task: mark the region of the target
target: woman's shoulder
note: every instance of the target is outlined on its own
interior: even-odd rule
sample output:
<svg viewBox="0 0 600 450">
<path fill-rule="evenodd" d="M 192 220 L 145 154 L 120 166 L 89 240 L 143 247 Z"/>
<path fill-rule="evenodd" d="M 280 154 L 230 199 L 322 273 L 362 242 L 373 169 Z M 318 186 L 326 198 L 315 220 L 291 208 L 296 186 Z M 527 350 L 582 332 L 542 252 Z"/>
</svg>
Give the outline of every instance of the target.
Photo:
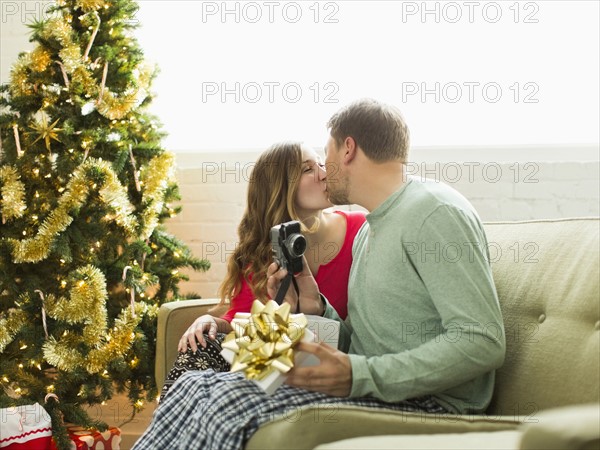
<svg viewBox="0 0 600 450">
<path fill-rule="evenodd" d="M 366 220 L 366 213 L 359 211 L 350 211 L 334 210 L 333 212 L 340 215 L 344 217 L 346 221 L 346 235 L 353 238 L 365 222 Z"/>
<path fill-rule="evenodd" d="M 351 211 L 335 210 L 331 211 L 344 217 L 349 225 L 351 224 L 355 224 L 359 226 L 363 224 L 366 220 L 366 213 L 362 211 Z"/>
<path fill-rule="evenodd" d="M 333 213 L 341 215 L 345 217 L 358 218 L 365 218 L 367 213 L 362 211 L 354 210 L 352 211 L 337 209 L 329 211 Z"/>
</svg>

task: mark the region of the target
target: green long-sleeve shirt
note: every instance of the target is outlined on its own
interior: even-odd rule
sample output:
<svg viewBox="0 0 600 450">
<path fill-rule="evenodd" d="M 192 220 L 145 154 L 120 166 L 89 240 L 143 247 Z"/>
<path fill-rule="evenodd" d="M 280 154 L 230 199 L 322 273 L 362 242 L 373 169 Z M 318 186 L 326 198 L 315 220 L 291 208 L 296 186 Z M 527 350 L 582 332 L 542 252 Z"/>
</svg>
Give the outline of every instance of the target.
<svg viewBox="0 0 600 450">
<path fill-rule="evenodd" d="M 457 413 L 484 411 L 493 393 L 494 369 L 502 364 L 505 352 L 504 328 L 489 261 L 486 237 L 481 223 L 471 204 L 460 194 L 445 184 L 409 177 L 406 184 L 367 216 L 367 221 L 355 238 L 349 285 L 348 315 L 340 337 L 341 346 L 348 351 L 352 367 L 352 382 L 351 397 L 372 396 L 391 402 L 431 393 L 440 404 Z M 325 312 L 325 317 L 336 317 L 330 305 Z"/>
</svg>

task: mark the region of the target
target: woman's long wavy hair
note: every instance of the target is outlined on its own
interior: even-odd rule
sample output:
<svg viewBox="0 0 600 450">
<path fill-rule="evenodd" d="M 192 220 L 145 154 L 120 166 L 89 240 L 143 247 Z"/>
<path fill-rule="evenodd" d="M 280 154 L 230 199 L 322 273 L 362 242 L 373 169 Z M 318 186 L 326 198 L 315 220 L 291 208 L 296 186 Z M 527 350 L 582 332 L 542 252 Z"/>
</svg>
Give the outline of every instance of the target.
<svg viewBox="0 0 600 450">
<path fill-rule="evenodd" d="M 283 142 L 275 144 L 262 153 L 256 162 L 250 177 L 247 195 L 247 205 L 238 229 L 239 243 L 228 261 L 227 274 L 219 289 L 222 305 L 239 293 L 242 287 L 242 277 L 248 282 L 256 298 L 264 302 L 268 300 L 267 289 L 267 268 L 272 261 L 272 255 L 270 239 L 270 229 L 275 225 L 292 220 L 300 220 L 296 211 L 295 201 L 302 170 L 302 145 L 298 142 Z"/>
</svg>

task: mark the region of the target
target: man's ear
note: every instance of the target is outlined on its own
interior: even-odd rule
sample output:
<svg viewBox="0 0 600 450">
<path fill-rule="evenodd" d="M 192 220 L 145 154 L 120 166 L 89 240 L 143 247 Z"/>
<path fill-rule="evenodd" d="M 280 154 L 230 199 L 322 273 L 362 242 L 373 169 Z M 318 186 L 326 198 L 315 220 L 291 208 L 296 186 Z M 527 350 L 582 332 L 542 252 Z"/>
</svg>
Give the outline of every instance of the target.
<svg viewBox="0 0 600 450">
<path fill-rule="evenodd" d="M 353 161 L 356 156 L 358 148 L 356 141 L 351 137 L 349 136 L 345 138 L 343 145 L 344 154 L 343 158 L 343 162 L 347 164 Z"/>
</svg>

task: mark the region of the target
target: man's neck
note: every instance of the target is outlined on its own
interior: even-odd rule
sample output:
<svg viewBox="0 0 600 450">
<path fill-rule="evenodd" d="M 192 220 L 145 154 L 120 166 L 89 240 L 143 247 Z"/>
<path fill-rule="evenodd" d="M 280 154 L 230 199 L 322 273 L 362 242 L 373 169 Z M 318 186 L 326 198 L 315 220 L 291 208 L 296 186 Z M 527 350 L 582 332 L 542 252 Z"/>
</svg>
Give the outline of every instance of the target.
<svg viewBox="0 0 600 450">
<path fill-rule="evenodd" d="M 361 175 L 361 179 L 353 186 L 356 190 L 356 203 L 365 208 L 370 212 L 374 210 L 378 207 L 391 195 L 401 189 L 406 182 L 406 166 L 399 162 L 386 162 L 378 164 L 373 163 L 364 170 Z"/>
</svg>

